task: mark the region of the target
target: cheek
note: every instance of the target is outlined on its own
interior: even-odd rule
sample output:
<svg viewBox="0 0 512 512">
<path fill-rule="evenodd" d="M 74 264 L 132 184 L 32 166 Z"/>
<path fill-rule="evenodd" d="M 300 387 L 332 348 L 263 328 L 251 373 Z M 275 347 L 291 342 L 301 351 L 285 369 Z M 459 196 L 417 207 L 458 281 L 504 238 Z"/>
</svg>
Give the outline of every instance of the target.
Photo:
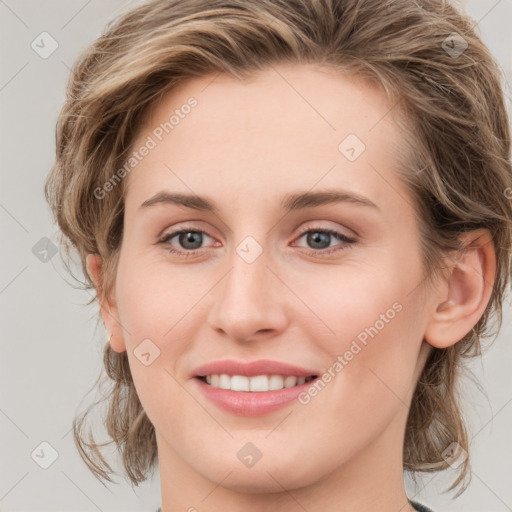
<svg viewBox="0 0 512 512">
<path fill-rule="evenodd" d="M 122 321 L 124 321 L 134 344 L 142 336 L 162 341 L 165 337 L 170 335 L 175 325 L 187 315 L 211 286 L 205 274 L 203 279 L 198 272 L 188 272 L 173 267 L 167 262 L 155 262 L 142 259 L 135 261 L 126 259 L 119 267 L 118 275 L 117 294 L 119 298 L 119 313 Z"/>
<path fill-rule="evenodd" d="M 320 377 L 326 384 L 309 397 L 302 397 L 309 416 L 322 417 L 325 425 L 323 435 L 332 437 L 332 443 L 343 444 L 348 452 L 356 450 L 384 431 L 394 419 L 407 414 L 409 398 L 415 384 L 414 374 L 422 337 L 415 335 L 413 331 L 415 312 L 402 296 L 396 302 L 390 302 L 396 295 L 392 294 L 383 300 L 374 298 L 361 303 L 352 302 L 352 315 L 345 315 L 338 325 L 336 340 L 324 345 L 330 356 L 330 362 Z M 386 316 L 387 323 L 379 317 L 381 313 Z M 344 440 L 339 440 L 341 432 Z M 351 440 L 347 445 L 345 440 Z"/>
<path fill-rule="evenodd" d="M 172 267 L 166 262 L 161 262 L 136 261 L 136 257 L 120 259 L 117 275 L 116 288 L 119 318 L 122 325 L 131 370 L 137 392 L 149 415 L 154 406 L 161 409 L 162 405 L 153 390 L 166 390 L 169 396 L 180 396 L 180 385 L 171 377 L 183 378 L 180 362 L 191 347 L 191 341 L 197 337 L 197 331 L 202 324 L 197 318 L 201 299 L 214 283 L 213 277 L 209 279 L 207 273 L 188 272 Z M 149 356 L 143 357 L 146 352 Z"/>
<path fill-rule="evenodd" d="M 421 346 L 423 323 L 416 292 L 410 293 L 420 281 L 421 269 L 420 262 L 408 260 L 408 265 L 403 265 L 399 257 L 382 263 L 365 275 L 347 272 L 346 278 L 333 282 L 326 295 L 331 298 L 317 305 L 322 317 L 335 334 L 322 337 L 321 344 L 331 358 L 330 373 L 336 375 L 332 380 L 337 393 L 342 394 L 336 402 L 344 405 L 357 398 L 358 403 L 370 408 L 389 402 L 407 401 L 407 397 L 414 382 L 414 373 Z M 338 297 L 333 301 L 332 296 Z"/>
</svg>

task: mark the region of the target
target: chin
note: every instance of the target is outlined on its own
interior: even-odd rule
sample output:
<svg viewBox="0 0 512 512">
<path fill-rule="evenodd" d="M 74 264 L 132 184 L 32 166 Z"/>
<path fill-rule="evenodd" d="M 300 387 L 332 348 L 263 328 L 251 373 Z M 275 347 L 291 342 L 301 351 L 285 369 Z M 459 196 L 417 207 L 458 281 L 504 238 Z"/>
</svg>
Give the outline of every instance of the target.
<svg viewBox="0 0 512 512">
<path fill-rule="evenodd" d="M 298 471 L 298 463 L 285 462 L 281 460 L 265 460 L 261 458 L 254 466 L 247 468 L 237 459 L 234 465 L 233 462 L 210 465 L 205 473 L 204 467 L 197 469 L 204 477 L 216 484 L 222 479 L 222 487 L 236 492 L 260 494 L 269 493 L 281 493 L 285 489 L 292 490 L 314 484 L 315 480 L 315 473 L 313 468 L 302 467 L 302 471 Z"/>
</svg>

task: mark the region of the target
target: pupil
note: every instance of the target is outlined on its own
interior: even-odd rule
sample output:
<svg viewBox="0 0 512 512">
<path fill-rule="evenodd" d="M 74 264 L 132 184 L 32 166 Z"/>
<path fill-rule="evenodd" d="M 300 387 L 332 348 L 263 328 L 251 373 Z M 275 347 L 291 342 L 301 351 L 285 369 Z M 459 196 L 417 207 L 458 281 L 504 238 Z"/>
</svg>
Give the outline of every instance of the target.
<svg viewBox="0 0 512 512">
<path fill-rule="evenodd" d="M 186 248 L 192 249 L 196 249 L 200 247 L 202 239 L 201 238 L 201 233 L 195 232 L 185 232 L 187 233 L 182 233 L 180 236 L 180 243 Z M 194 238 L 195 238 L 197 243 L 196 246 L 191 247 L 187 245 L 190 241 L 192 243 L 194 242 Z"/>
<path fill-rule="evenodd" d="M 322 242 L 325 242 L 326 246 L 324 247 L 314 247 L 317 248 L 325 248 L 329 246 L 329 240 L 330 234 L 326 233 L 322 233 L 316 232 L 316 233 L 308 235 L 308 242 L 313 244 L 314 245 L 319 243 L 321 246 Z"/>
</svg>

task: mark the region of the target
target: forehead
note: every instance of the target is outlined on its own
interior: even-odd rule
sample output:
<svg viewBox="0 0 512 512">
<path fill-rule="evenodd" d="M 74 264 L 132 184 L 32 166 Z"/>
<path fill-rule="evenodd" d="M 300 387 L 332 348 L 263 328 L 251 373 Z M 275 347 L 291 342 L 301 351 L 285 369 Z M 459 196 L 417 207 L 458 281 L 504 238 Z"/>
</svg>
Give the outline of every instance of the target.
<svg viewBox="0 0 512 512">
<path fill-rule="evenodd" d="M 350 185 L 352 190 L 374 195 L 385 195 L 384 184 L 387 179 L 400 188 L 393 172 L 399 160 L 397 148 L 403 142 L 395 123 L 395 112 L 382 91 L 358 79 L 329 68 L 300 65 L 282 65 L 268 68 L 242 80 L 227 74 L 213 74 L 188 80 L 167 94 L 149 110 L 133 144 L 135 150 L 149 144 L 151 148 L 129 174 L 127 200 L 141 202 L 164 187 L 189 193 L 221 195 L 229 189 L 229 197 L 233 198 L 233 193 L 262 192 L 268 198 L 270 193 L 299 188 L 323 187 Z"/>
</svg>

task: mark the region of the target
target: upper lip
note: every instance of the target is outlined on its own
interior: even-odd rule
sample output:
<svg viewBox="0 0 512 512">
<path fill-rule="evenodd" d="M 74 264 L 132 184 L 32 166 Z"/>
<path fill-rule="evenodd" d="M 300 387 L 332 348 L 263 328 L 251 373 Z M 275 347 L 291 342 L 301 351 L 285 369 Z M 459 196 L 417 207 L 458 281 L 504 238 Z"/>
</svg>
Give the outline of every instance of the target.
<svg viewBox="0 0 512 512">
<path fill-rule="evenodd" d="M 231 360 L 219 360 L 203 365 L 195 369 L 192 374 L 192 377 L 203 377 L 209 375 L 218 375 L 222 374 L 247 376 L 249 377 L 261 375 L 276 375 L 305 377 L 319 375 L 317 371 L 304 368 L 277 361 L 267 360 L 259 360 L 250 362 L 246 362 Z"/>
</svg>

